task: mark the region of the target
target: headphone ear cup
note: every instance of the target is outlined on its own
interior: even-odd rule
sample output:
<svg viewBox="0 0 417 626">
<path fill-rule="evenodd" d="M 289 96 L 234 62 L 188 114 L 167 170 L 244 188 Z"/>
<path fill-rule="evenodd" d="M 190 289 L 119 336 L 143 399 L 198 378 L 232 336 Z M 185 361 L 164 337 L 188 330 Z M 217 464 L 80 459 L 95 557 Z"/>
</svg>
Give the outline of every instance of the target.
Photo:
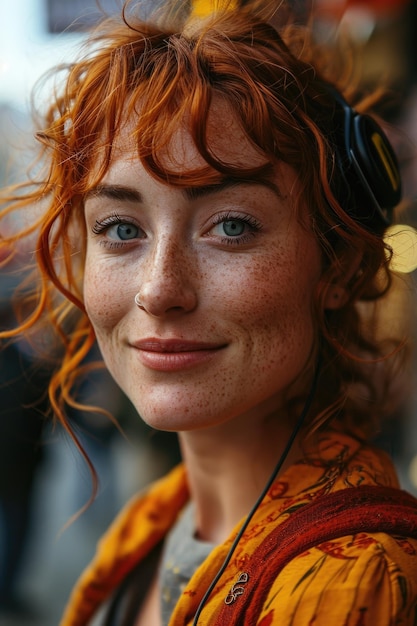
<svg viewBox="0 0 417 626">
<path fill-rule="evenodd" d="M 378 124 L 368 115 L 355 114 L 352 119 L 350 156 L 353 168 L 361 180 L 365 193 L 371 193 L 384 217 L 390 224 L 392 220 L 392 210 L 401 201 L 401 181 L 398 162 L 395 154 L 386 136 Z"/>
<path fill-rule="evenodd" d="M 369 116 L 357 113 L 336 89 L 330 86 L 329 93 L 334 97 L 335 105 L 333 120 L 333 146 L 341 181 L 334 190 L 341 206 L 345 208 L 346 212 L 370 230 L 381 233 L 392 221 L 393 208 L 401 201 L 401 181 L 397 158 L 386 136 L 376 121 Z"/>
</svg>

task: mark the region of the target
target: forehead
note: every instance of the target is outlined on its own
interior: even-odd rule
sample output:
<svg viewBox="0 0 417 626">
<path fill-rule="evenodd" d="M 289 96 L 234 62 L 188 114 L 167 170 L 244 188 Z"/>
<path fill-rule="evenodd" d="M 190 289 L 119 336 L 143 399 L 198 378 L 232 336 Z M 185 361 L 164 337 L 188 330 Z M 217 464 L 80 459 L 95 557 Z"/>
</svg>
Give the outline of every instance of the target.
<svg viewBox="0 0 417 626">
<path fill-rule="evenodd" d="M 220 99 L 214 99 L 207 116 L 207 121 L 205 143 L 211 155 L 218 161 L 225 165 L 244 169 L 263 166 L 269 162 L 260 149 L 253 144 L 236 116 L 228 104 Z M 207 168 L 207 162 L 200 153 L 192 136 L 188 119 L 184 118 L 177 127 L 162 134 L 164 138 L 157 150 L 158 161 L 169 170 L 181 173 Z M 124 123 L 113 146 L 113 160 L 119 160 L 137 159 L 139 138 L 137 134 L 137 119 L 132 114 Z"/>
</svg>

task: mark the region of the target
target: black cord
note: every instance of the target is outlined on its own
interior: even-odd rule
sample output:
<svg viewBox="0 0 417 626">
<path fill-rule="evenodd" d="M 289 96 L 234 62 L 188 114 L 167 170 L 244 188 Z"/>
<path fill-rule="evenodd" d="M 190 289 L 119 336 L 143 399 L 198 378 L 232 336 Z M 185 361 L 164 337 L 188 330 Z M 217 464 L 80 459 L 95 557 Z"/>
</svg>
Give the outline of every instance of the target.
<svg viewBox="0 0 417 626">
<path fill-rule="evenodd" d="M 232 545 L 223 563 L 204 595 L 199 605 L 193 620 L 193 626 L 197 626 L 198 621 L 204 606 L 227 567 L 242 537 L 258 508 L 270 489 L 288 455 L 297 435 L 298 435 L 301 428 L 309 411 L 316 392 L 320 369 L 320 364 L 318 361 L 310 390 L 302 411 L 287 442 L 286 446 L 270 476 L 266 484 L 258 498 L 242 525 L 234 540 Z"/>
</svg>

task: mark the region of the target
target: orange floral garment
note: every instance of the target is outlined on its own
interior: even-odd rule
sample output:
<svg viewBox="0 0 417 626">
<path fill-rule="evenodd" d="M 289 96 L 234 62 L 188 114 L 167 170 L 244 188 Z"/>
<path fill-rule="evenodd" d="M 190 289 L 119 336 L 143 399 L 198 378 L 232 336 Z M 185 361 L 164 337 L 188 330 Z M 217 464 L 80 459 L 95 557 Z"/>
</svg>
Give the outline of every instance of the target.
<svg viewBox="0 0 417 626">
<path fill-rule="evenodd" d="M 417 540 L 377 533 L 372 535 L 360 533 L 323 543 L 299 555 L 284 567 L 273 583 L 256 623 L 249 626 L 417 626 Z M 228 567 L 206 604 L 198 621 L 199 626 L 210 626 L 252 554 L 266 536 L 301 506 L 334 491 L 367 485 L 399 486 L 391 463 L 385 454 L 342 434 L 331 433 L 322 437 L 316 453 L 290 467 L 273 485 L 240 542 Z M 145 494 L 133 499 L 121 513 L 99 544 L 96 556 L 75 587 L 60 626 L 87 626 L 96 612 L 118 587 L 125 577 L 164 537 L 173 525 L 189 497 L 185 468 L 180 466 L 150 488 Z M 170 626 L 191 626 L 195 612 L 207 588 L 223 562 L 238 529 L 237 527 L 228 540 L 216 548 L 197 570 L 184 590 L 171 618 Z"/>
</svg>

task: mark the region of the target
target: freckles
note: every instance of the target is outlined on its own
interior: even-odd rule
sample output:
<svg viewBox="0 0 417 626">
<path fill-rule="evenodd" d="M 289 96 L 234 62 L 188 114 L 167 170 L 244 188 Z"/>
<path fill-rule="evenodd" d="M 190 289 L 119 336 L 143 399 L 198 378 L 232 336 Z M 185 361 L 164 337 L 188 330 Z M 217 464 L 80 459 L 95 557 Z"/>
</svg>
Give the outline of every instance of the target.
<svg viewBox="0 0 417 626">
<path fill-rule="evenodd" d="M 284 363 L 294 353 L 307 350 L 312 330 L 312 321 L 310 308 L 311 290 L 301 274 L 302 268 L 300 261 L 301 250 L 280 249 L 269 256 L 255 261 L 245 274 L 245 284 L 241 292 L 250 294 L 245 316 L 240 317 L 250 337 L 252 333 L 256 334 L 257 359 L 263 371 L 276 367 L 278 363 Z M 310 255 L 306 250 L 307 259 Z"/>
<path fill-rule="evenodd" d="M 87 312 L 90 317 L 93 314 L 95 310 L 100 308 L 101 303 L 104 298 L 104 294 L 102 294 L 100 287 L 100 282 L 97 276 L 91 272 L 86 269 L 84 279 L 83 291 L 84 303 Z"/>
<path fill-rule="evenodd" d="M 111 264 L 98 261 L 93 258 L 90 263 L 86 265 L 84 285 L 84 294 L 85 300 L 91 302 L 94 307 L 98 307 L 102 313 L 110 315 L 118 312 L 123 309 L 130 294 L 133 302 L 133 299 L 136 292 L 133 280 L 134 274 L 131 268 L 121 265 L 115 267 Z"/>
</svg>

